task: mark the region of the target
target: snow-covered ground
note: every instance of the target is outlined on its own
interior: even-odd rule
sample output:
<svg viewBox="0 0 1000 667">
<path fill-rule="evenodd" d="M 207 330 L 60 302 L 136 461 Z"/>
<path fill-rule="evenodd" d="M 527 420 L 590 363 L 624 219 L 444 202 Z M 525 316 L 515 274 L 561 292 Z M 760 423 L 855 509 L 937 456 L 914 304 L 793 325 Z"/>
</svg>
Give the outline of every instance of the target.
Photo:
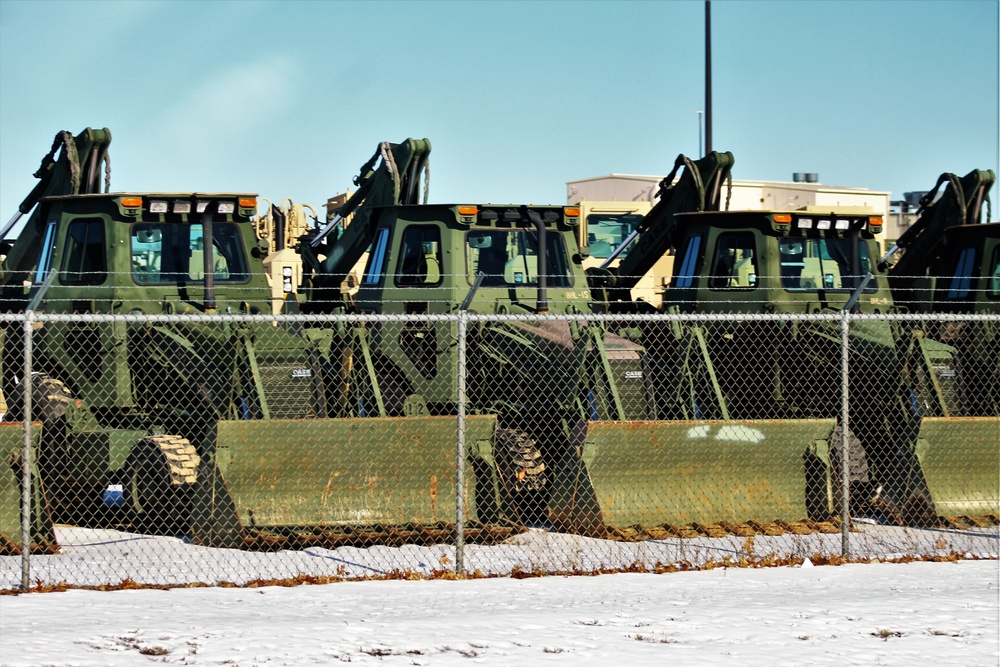
<svg viewBox="0 0 1000 667">
<path fill-rule="evenodd" d="M 772 556 L 783 562 L 840 554 L 841 535 L 798 535 L 686 539 L 622 543 L 530 530 L 496 546 L 466 546 L 465 570 L 498 579 L 354 581 L 293 587 L 185 588 L 104 592 L 81 590 L 0 597 L 0 666 L 135 665 L 151 661 L 185 665 L 426 664 L 619 664 L 631 662 L 712 665 L 997 665 L 1000 658 L 1000 532 L 997 528 L 960 531 L 899 528 L 861 523 L 851 535 L 851 555 L 862 558 L 961 555 L 958 562 L 787 567 L 752 569 L 719 566 L 725 562 L 756 561 Z M 177 586 L 192 582 L 240 584 L 307 576 L 356 579 L 405 573 L 417 579 L 454 570 L 455 549 L 448 545 L 327 549 L 258 553 L 200 547 L 175 538 L 59 527 L 60 554 L 31 558 L 31 577 L 34 584 L 82 586 L 130 583 Z M 657 574 L 507 578 L 519 572 L 586 572 L 601 569 L 656 568 L 669 564 L 717 569 Z M 21 574 L 20 557 L 0 557 L 0 588 L 17 588 Z"/>
<path fill-rule="evenodd" d="M 291 587 L 235 588 L 187 588 L 102 592 L 81 590 L 0 597 L 0 663 L 4 666 L 119 666 L 158 663 L 185 665 L 324 665 L 345 663 L 379 665 L 740 665 L 869 665 L 995 667 L 1000 659 L 1000 562 L 994 560 L 712 570 L 674 573 L 445 581 L 364 581 Z"/>
<path fill-rule="evenodd" d="M 152 585 L 181 585 L 198 582 L 210 584 L 231 583 L 242 585 L 255 581 L 313 577 L 364 578 L 406 573 L 425 577 L 455 569 L 456 553 L 451 545 L 386 547 L 324 549 L 316 547 L 300 551 L 254 552 L 202 547 L 171 537 L 132 534 L 115 531 L 56 527 L 61 553 L 31 558 L 30 580 L 33 584 L 83 586 L 114 585 L 126 581 Z M 530 573 L 590 572 L 616 570 L 655 570 L 672 564 L 695 568 L 726 561 L 765 561 L 840 556 L 842 540 L 841 534 L 824 534 L 653 540 L 624 543 L 532 529 L 495 546 L 466 545 L 464 571 L 491 576 Z M 946 557 L 952 554 L 994 559 L 1000 558 L 1000 527 L 966 530 L 904 528 L 859 522 L 849 538 L 852 558 L 897 559 L 901 557 Z M 0 557 L 0 589 L 17 589 L 22 579 L 20 556 Z"/>
</svg>

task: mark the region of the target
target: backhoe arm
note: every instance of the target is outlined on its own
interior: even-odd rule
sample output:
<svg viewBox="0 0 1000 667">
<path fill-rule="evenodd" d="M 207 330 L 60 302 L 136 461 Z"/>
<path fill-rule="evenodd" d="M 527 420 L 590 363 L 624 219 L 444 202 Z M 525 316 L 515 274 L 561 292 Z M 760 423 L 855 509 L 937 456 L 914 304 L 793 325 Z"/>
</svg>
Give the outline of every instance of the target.
<svg viewBox="0 0 1000 667">
<path fill-rule="evenodd" d="M 34 208 L 41 198 L 48 196 L 101 193 L 101 164 L 105 167 L 104 192 L 108 191 L 110 184 L 110 164 L 108 150 L 111 140 L 110 130 L 106 128 L 99 130 L 88 128 L 75 137 L 68 131 L 59 132 L 55 137 L 51 149 L 43 158 L 40 166 L 33 176 L 40 180 L 20 205 L 17 212 L 0 233 L 0 240 L 4 239 L 18 222 Z M 8 254 L 5 263 L 5 279 L 11 272 L 26 271 L 32 267 L 39 252 L 44 223 L 36 209 Z"/>
<path fill-rule="evenodd" d="M 658 195 L 659 201 L 642 220 L 637 230 L 638 234 L 635 245 L 619 264 L 617 286 L 631 289 L 672 246 L 672 233 L 674 229 L 674 215 L 678 213 L 700 211 L 716 211 L 720 209 L 720 195 L 723 184 L 729 180 L 734 159 L 731 153 L 713 152 L 700 160 L 692 161 L 683 155 L 679 155 L 670 174 L 661 181 Z M 678 181 L 674 184 L 674 176 L 681 167 L 685 167 Z"/>
<path fill-rule="evenodd" d="M 886 257 L 894 253 L 896 249 L 903 251 L 890 272 L 897 287 L 907 287 L 918 277 L 925 275 L 944 239 L 944 231 L 952 227 L 982 223 L 982 204 L 987 203 L 987 223 L 990 213 L 989 191 L 997 178 L 992 170 L 974 170 L 961 179 L 951 173 L 945 173 L 940 176 L 935 187 L 921 199 L 917 220 L 898 240 L 895 247 Z M 943 184 L 945 188 L 940 197 L 935 201 L 938 192 Z"/>
<path fill-rule="evenodd" d="M 334 295 L 331 290 L 339 291 L 340 284 L 373 241 L 375 229 L 374 208 L 386 206 L 420 204 L 420 178 L 422 171 L 425 177 L 423 200 L 426 204 L 426 176 L 431 145 L 428 139 L 408 139 L 398 144 L 382 142 L 372 158 L 364 164 L 354 182 L 358 189 L 343 205 L 333 212 L 333 219 L 312 238 L 303 239 L 298 248 L 303 259 L 304 281 L 311 290 L 310 301 L 323 301 Z M 353 220 L 331 243 L 330 239 L 342 220 L 353 213 Z"/>
</svg>

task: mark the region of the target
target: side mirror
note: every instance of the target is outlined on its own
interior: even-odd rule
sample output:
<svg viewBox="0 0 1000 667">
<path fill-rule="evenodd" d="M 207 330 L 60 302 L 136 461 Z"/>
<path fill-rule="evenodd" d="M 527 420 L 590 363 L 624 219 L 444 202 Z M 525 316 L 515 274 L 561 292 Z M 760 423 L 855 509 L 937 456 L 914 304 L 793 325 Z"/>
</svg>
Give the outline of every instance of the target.
<svg viewBox="0 0 1000 667">
<path fill-rule="evenodd" d="M 151 227 L 141 226 L 136 228 L 135 232 L 135 236 L 138 242 L 147 244 L 160 242 L 162 238 L 162 234 L 161 230 Z"/>
<path fill-rule="evenodd" d="M 492 247 L 493 237 L 487 234 L 469 234 L 468 239 L 468 243 L 471 248 L 480 249 L 488 248 Z"/>
</svg>

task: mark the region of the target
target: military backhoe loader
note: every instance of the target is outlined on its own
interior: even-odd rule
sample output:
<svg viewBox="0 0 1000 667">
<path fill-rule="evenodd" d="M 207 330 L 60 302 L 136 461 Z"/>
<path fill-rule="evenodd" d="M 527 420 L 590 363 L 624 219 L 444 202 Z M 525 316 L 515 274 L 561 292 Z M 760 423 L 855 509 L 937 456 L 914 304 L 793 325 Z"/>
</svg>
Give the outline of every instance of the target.
<svg viewBox="0 0 1000 667">
<path fill-rule="evenodd" d="M 878 258 L 874 235 L 881 230 L 881 217 L 834 211 L 721 212 L 717 202 L 701 213 L 672 202 L 672 174 L 662 181 L 661 203 L 638 225 L 634 246 L 617 271 L 588 270 L 596 308 L 616 313 L 649 311 L 648 303 L 631 302 L 624 289 L 669 247 L 675 247 L 674 276 L 664 304 L 668 312 L 693 314 L 714 313 L 835 313 L 849 305 L 853 313 L 898 313 L 895 303 L 946 303 L 954 311 L 997 312 L 997 301 L 988 283 L 996 272 L 996 225 L 953 226 L 962 220 L 977 221 L 992 180 L 992 172 L 974 172 L 964 179 L 941 177 L 950 184 L 940 202 L 931 205 L 935 191 L 924 201 L 929 210 L 900 242 L 910 256 L 887 275 Z M 856 511 L 877 512 L 903 524 L 943 523 L 942 515 L 998 515 L 996 389 L 998 350 L 995 322 L 967 322 L 962 327 L 934 326 L 930 335 L 921 327 L 872 319 L 855 321 L 851 326 L 850 475 Z M 618 330 L 644 346 L 655 383 L 683 381 L 684 391 L 670 407 L 682 411 L 662 417 L 809 422 L 836 418 L 840 410 L 840 339 L 839 322 L 741 321 L 674 324 L 668 335 L 662 323 L 621 324 Z M 837 494 L 835 470 L 841 437 L 840 428 L 830 437 L 815 441 L 805 456 L 810 516 L 830 515 Z M 938 421 L 933 416 L 977 415 L 976 419 Z M 904 289 L 916 299 L 901 298 Z"/>
<path fill-rule="evenodd" d="M 671 311 L 690 314 L 712 312 L 778 314 L 837 313 L 852 304 L 857 312 L 891 312 L 892 300 L 884 275 L 874 275 L 862 284 L 878 257 L 874 237 L 883 225 L 880 217 L 836 212 L 725 212 L 677 215 L 674 233 L 679 248 L 678 263 L 666 302 Z M 725 410 L 736 419 L 837 419 L 841 409 L 841 335 L 838 321 L 744 321 L 708 323 L 698 331 L 705 341 L 701 354 L 682 357 L 684 363 L 715 368 L 712 383 L 701 388 L 702 409 Z M 930 497 L 912 449 L 919 425 L 907 411 L 902 376 L 904 367 L 891 322 L 859 319 L 850 329 L 850 452 L 854 499 L 877 497 L 909 523 L 926 519 Z M 839 429 L 826 446 L 814 453 L 826 466 L 835 465 L 841 438 Z M 663 352 L 685 347 L 682 334 Z"/>
<path fill-rule="evenodd" d="M 974 324 L 985 332 L 973 347 L 977 356 L 966 365 L 964 396 L 979 395 L 979 419 L 938 423 L 926 417 L 940 412 L 948 402 L 941 389 L 952 377 L 953 352 L 918 328 L 876 319 L 854 320 L 850 332 L 850 449 L 852 493 L 856 511 L 881 513 L 903 524 L 940 523 L 939 516 L 997 514 L 997 410 L 985 404 L 993 393 L 988 375 L 997 368 L 991 335 L 996 326 L 988 321 Z M 898 312 L 894 276 L 880 267 L 874 235 L 881 230 L 881 217 L 831 211 L 739 212 L 715 210 L 651 217 L 640 228 L 661 230 L 660 240 L 648 242 L 650 256 L 676 246 L 674 275 L 665 302 L 668 312 L 692 314 L 716 313 L 773 314 L 837 313 L 845 308 L 873 315 Z M 661 381 L 682 387 L 687 404 L 685 414 L 712 418 L 784 420 L 834 420 L 840 412 L 840 335 L 838 322 L 772 321 L 694 322 L 675 327 L 668 337 L 661 323 L 650 323 L 628 333 L 657 362 Z M 592 270 L 589 276 L 598 305 L 614 313 L 644 308 L 614 290 L 621 277 Z M 841 437 L 839 428 L 827 442 L 817 441 L 806 458 L 809 477 L 838 466 L 837 454 Z M 812 515 L 832 512 L 838 488 L 831 478 L 827 494 L 809 492 Z M 979 252 L 974 275 L 989 280 L 989 252 Z M 975 200 L 968 203 L 967 215 L 977 220 L 985 192 L 981 187 Z M 929 395 L 939 411 L 924 411 L 924 419 L 916 405 Z M 985 288 L 978 293 L 986 309 L 995 308 Z M 953 467 L 964 461 L 972 464 L 962 476 Z M 917 244 L 905 237 L 900 245 Z M 975 263 L 967 252 L 968 268 Z M 990 238 L 986 229 L 978 237 Z"/>
<path fill-rule="evenodd" d="M 902 323 L 899 336 L 901 348 L 905 349 L 912 410 L 922 421 L 918 451 L 940 515 L 1000 514 L 1000 446 L 1000 324 L 994 319 L 944 319 Z M 996 178 L 992 170 L 973 170 L 963 177 L 946 172 L 921 200 L 916 221 L 901 237 L 882 263 L 888 266 L 888 281 L 897 305 L 917 314 L 943 314 L 1000 315 L 1000 223 L 990 223 L 990 190 Z"/>
</svg>

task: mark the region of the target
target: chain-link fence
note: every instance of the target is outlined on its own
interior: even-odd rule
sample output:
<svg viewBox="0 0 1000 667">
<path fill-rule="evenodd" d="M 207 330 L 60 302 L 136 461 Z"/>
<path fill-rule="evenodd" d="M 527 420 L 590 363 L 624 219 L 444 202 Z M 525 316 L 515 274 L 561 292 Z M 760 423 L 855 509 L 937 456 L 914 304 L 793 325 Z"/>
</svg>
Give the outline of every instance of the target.
<svg viewBox="0 0 1000 667">
<path fill-rule="evenodd" d="M 609 571 L 703 566 L 723 562 L 758 564 L 799 557 L 998 556 L 1000 531 L 1000 315 L 856 315 L 846 311 L 801 315 L 489 315 L 463 311 L 448 315 L 363 316 L 7 314 L 3 336 L 3 391 L 0 586 L 237 583 L 259 580 Z"/>
</svg>

